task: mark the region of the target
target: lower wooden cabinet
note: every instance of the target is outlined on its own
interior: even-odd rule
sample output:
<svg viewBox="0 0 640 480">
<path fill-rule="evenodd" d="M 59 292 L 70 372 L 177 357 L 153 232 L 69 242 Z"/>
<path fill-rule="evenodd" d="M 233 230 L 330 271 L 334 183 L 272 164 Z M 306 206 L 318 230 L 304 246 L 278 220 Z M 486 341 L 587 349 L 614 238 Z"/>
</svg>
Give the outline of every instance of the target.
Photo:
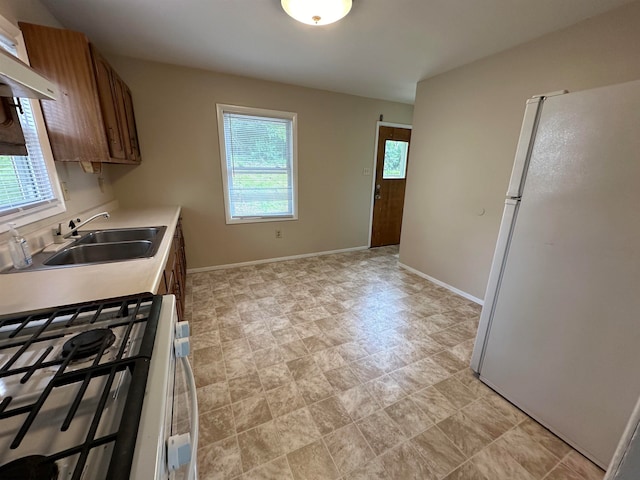
<svg viewBox="0 0 640 480">
<path fill-rule="evenodd" d="M 157 294 L 174 294 L 176 298 L 176 304 L 178 315 L 180 321 L 184 320 L 185 298 L 186 274 L 186 258 L 183 233 L 180 219 L 176 228 L 169 255 Z"/>
</svg>

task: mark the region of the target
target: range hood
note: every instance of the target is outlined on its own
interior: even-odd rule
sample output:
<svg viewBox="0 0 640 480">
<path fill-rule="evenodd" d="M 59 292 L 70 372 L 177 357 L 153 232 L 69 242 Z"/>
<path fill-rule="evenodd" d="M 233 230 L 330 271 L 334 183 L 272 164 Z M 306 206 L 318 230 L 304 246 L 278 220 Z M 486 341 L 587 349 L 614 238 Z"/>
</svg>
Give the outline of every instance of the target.
<svg viewBox="0 0 640 480">
<path fill-rule="evenodd" d="M 48 80 L 24 63 L 7 52 L 0 48 L 0 97 L 9 97 L 28 98 L 56 100 L 56 91 L 53 83 Z"/>
</svg>

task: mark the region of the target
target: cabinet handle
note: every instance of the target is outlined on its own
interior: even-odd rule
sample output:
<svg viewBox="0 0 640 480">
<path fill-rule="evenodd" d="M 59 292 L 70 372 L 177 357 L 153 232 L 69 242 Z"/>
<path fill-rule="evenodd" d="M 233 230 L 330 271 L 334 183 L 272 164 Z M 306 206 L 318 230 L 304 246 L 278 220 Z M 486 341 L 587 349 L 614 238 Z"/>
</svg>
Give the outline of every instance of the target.
<svg viewBox="0 0 640 480">
<path fill-rule="evenodd" d="M 113 129 L 114 128 L 110 127 L 108 128 L 109 132 L 109 135 L 111 143 L 115 144 L 116 142 Z"/>
</svg>

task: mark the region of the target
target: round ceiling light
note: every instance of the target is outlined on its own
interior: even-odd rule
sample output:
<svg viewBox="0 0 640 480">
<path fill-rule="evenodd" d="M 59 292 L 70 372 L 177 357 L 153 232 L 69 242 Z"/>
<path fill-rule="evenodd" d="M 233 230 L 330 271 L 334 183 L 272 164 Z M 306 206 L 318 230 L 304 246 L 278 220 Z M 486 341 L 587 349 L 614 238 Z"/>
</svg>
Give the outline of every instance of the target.
<svg viewBox="0 0 640 480">
<path fill-rule="evenodd" d="M 295 19 L 305 24 L 321 26 L 333 23 L 341 19 L 348 14 L 352 6 L 352 0 L 281 0 L 281 4 L 286 13 Z"/>
</svg>

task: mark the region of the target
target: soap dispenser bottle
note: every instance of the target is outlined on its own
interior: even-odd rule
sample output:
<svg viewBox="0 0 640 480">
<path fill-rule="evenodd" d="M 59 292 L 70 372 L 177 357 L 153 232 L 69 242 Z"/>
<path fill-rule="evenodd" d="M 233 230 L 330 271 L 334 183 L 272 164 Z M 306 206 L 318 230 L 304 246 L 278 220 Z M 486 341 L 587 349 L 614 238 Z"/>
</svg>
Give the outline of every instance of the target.
<svg viewBox="0 0 640 480">
<path fill-rule="evenodd" d="M 8 243 L 10 255 L 14 266 L 17 269 L 24 269 L 32 264 L 32 259 L 28 244 L 25 238 L 20 235 L 16 229 L 14 224 L 10 222 L 9 227 L 11 237 Z"/>
</svg>

